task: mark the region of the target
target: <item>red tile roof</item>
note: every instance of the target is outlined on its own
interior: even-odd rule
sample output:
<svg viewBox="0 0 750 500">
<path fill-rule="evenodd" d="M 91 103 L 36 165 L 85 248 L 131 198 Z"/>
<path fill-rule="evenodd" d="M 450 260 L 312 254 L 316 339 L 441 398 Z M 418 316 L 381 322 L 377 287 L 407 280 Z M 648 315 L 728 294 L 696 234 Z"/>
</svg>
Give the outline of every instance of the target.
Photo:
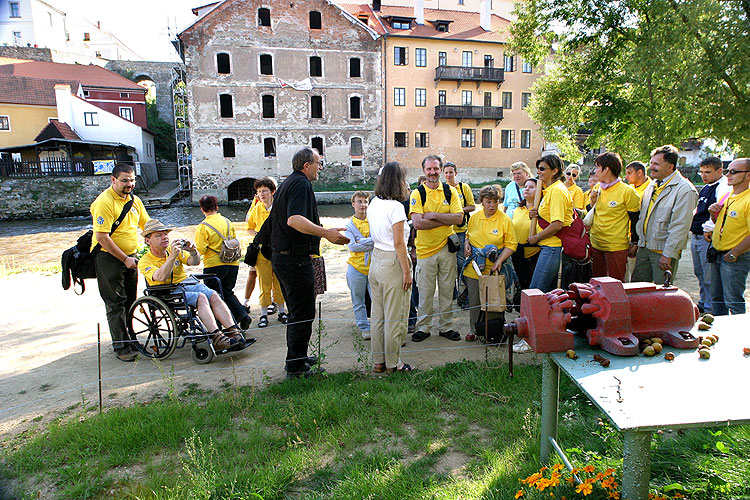
<svg viewBox="0 0 750 500">
<path fill-rule="evenodd" d="M 11 76 L 0 74 L 0 103 L 23 104 L 49 106 L 56 107 L 56 100 L 54 86 L 57 83 L 70 85 L 74 93 L 80 85 L 78 81 L 72 80 L 54 80 L 16 76 Z"/>
<path fill-rule="evenodd" d="M 37 142 L 52 138 L 59 138 L 73 140 L 82 140 L 72 129 L 67 123 L 56 120 L 50 120 L 49 124 L 43 128 L 34 140 Z"/>
<path fill-rule="evenodd" d="M 62 81 L 75 81 L 80 82 L 86 87 L 102 87 L 145 91 L 141 86 L 116 73 L 95 65 L 83 65 L 33 61 L 26 61 L 13 64 L 0 65 L 0 75 L 28 77 L 55 81 L 55 83 L 62 83 Z"/>
<path fill-rule="evenodd" d="M 382 5 L 380 12 L 374 12 L 369 4 L 336 4 L 343 9 L 356 17 L 360 14 L 367 14 L 369 18 L 369 26 L 382 35 L 412 37 L 425 37 L 437 39 L 493 42 L 497 43 L 506 41 L 509 35 L 510 21 L 497 15 L 491 15 L 491 23 L 492 31 L 485 31 L 480 26 L 480 14 L 476 12 L 457 11 L 438 9 L 424 9 L 425 24 L 421 26 L 412 21 L 412 28 L 407 30 L 391 28 L 387 18 L 392 16 L 397 17 L 415 18 L 413 7 L 390 6 Z M 438 20 L 451 21 L 448 32 L 440 32 L 432 22 Z"/>
</svg>

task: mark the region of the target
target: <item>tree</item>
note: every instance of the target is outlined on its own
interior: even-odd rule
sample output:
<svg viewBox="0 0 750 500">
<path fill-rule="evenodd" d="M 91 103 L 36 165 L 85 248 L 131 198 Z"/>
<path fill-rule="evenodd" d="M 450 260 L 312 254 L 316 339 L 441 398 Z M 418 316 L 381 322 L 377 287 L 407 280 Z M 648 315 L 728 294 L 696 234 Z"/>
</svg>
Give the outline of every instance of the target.
<svg viewBox="0 0 750 500">
<path fill-rule="evenodd" d="M 750 35 L 750 0 L 528 0 L 516 4 L 517 21 L 511 28 L 511 48 L 534 64 L 547 63 L 548 76 L 541 77 L 532 88 L 531 116 L 540 123 L 546 138 L 558 144 L 564 152 L 576 157 L 580 155 L 572 140 L 581 127 L 593 131 L 585 143 L 589 147 L 605 146 L 627 158 L 646 155 L 653 147 L 668 143 L 678 144 L 689 137 L 712 137 L 730 142 L 739 152 L 750 152 Z"/>
<path fill-rule="evenodd" d="M 155 100 L 151 100 L 147 102 L 147 120 L 149 129 L 154 133 L 154 146 L 157 158 L 165 161 L 174 162 L 176 158 L 176 148 L 174 127 L 169 123 L 163 120 L 159 116 Z"/>
</svg>

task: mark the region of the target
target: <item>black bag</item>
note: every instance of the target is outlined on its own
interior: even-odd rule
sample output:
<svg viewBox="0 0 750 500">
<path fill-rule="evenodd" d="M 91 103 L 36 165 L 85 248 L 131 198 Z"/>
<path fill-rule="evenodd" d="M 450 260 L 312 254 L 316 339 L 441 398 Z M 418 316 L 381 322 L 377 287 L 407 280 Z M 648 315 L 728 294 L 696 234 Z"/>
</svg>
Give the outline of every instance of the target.
<svg viewBox="0 0 750 500">
<path fill-rule="evenodd" d="M 455 253 L 462 249 L 460 247 L 460 241 L 458 236 L 455 232 L 448 237 L 447 242 L 447 246 L 450 253 Z"/>
<path fill-rule="evenodd" d="M 257 262 L 257 258 L 261 247 L 254 242 L 248 244 L 246 251 L 244 259 L 244 263 L 250 266 L 255 266 Z"/>
<path fill-rule="evenodd" d="M 712 242 L 707 248 L 706 255 L 706 259 L 708 263 L 714 263 L 726 253 L 729 251 L 719 251 L 714 248 Z"/>
<path fill-rule="evenodd" d="M 480 310 L 477 322 L 475 324 L 476 335 L 485 339 L 485 343 L 490 344 L 501 344 L 506 338 L 504 327 L 505 320 L 504 313 L 489 313 L 489 318 L 487 321 L 487 332 L 485 332 L 485 318 L 486 312 Z"/>
</svg>

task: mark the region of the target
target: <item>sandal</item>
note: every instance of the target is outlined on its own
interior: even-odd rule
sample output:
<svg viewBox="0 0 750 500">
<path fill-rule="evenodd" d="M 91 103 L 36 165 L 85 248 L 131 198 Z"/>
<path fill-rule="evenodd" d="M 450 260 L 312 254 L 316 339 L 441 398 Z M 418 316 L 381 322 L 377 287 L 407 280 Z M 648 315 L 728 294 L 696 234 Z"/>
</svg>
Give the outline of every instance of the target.
<svg viewBox="0 0 750 500">
<path fill-rule="evenodd" d="M 410 365 L 405 363 L 400 367 L 402 368 L 389 368 L 384 371 L 388 374 L 392 374 L 396 372 L 409 372 L 413 371 L 413 367 Z"/>
<path fill-rule="evenodd" d="M 268 307 L 267 305 L 266 311 L 267 315 L 271 315 L 276 314 L 277 310 L 277 304 L 272 302 Z"/>
<path fill-rule="evenodd" d="M 268 321 L 268 317 L 265 315 L 263 315 L 259 320 L 257 325 L 259 328 L 263 328 L 267 327 L 269 323 Z"/>
<path fill-rule="evenodd" d="M 287 313 L 283 312 L 279 312 L 278 314 L 278 318 L 279 322 L 283 324 L 287 324 L 288 318 L 288 317 Z"/>
<path fill-rule="evenodd" d="M 449 340 L 453 341 L 457 341 L 461 340 L 461 337 L 459 333 L 454 330 L 449 330 L 445 332 L 439 332 L 439 336 L 446 338 Z"/>
<path fill-rule="evenodd" d="M 384 373 L 386 370 L 385 364 L 383 363 L 377 363 L 379 364 L 375 364 L 373 370 L 374 373 Z"/>
</svg>

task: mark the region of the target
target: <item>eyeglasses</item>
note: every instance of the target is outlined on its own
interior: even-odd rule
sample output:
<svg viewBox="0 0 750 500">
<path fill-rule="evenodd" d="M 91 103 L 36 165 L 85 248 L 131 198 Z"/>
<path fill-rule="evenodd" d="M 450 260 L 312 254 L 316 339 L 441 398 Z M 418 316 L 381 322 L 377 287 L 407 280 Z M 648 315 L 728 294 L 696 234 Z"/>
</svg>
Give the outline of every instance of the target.
<svg viewBox="0 0 750 500">
<path fill-rule="evenodd" d="M 568 172 L 566 172 L 566 175 L 572 177 L 577 177 L 578 175 L 578 173 Z"/>
<path fill-rule="evenodd" d="M 733 175 L 739 173 L 746 173 L 750 172 L 749 170 L 742 170 L 730 169 L 728 170 L 727 171 L 727 175 Z"/>
</svg>

